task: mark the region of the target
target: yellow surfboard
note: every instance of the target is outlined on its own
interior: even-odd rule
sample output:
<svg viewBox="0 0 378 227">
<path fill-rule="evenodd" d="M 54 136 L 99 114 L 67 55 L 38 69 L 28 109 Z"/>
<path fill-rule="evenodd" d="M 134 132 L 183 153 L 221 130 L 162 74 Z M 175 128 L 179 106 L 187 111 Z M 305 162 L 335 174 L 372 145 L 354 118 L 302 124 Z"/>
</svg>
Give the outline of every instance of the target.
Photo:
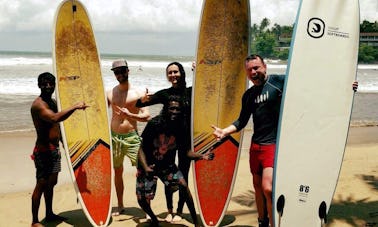
<svg viewBox="0 0 378 227">
<path fill-rule="evenodd" d="M 221 222 L 230 200 L 237 169 L 241 139 L 241 133 L 236 133 L 219 143 L 213 137 L 211 125 L 216 125 L 223 128 L 229 125 L 238 117 L 241 107 L 241 98 L 246 89 L 247 83 L 244 67 L 244 59 L 248 56 L 250 22 L 249 17 L 249 0 L 228 0 L 224 1 L 214 0 L 205 0 L 203 4 L 198 41 L 195 77 L 193 83 L 193 102 L 192 121 L 193 147 L 194 151 L 204 153 L 210 149 L 215 153 L 215 159 L 211 161 L 197 161 L 194 166 L 194 177 L 197 199 L 203 224 L 207 226 L 218 226 Z"/>
<path fill-rule="evenodd" d="M 94 226 L 105 226 L 109 223 L 111 208 L 112 162 L 110 131 L 108 123 L 107 103 L 104 89 L 98 52 L 91 24 L 85 7 L 78 0 L 65 0 L 58 7 L 55 18 L 53 38 L 53 51 L 54 71 L 57 78 L 57 98 L 59 110 L 65 109 L 80 101 L 84 101 L 89 107 L 84 111 L 77 111 L 69 118 L 61 123 L 63 142 L 78 198 L 89 221 Z"/>
</svg>

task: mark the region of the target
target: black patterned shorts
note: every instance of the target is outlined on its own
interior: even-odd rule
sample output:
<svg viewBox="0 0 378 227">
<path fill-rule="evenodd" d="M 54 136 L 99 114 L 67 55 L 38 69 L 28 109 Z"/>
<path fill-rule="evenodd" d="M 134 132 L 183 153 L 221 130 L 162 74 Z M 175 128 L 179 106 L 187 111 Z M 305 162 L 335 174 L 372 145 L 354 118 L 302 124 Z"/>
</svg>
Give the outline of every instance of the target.
<svg viewBox="0 0 378 227">
<path fill-rule="evenodd" d="M 47 179 L 51 174 L 60 172 L 61 170 L 61 154 L 58 147 L 56 149 L 49 151 L 38 151 L 34 150 L 33 154 L 34 162 L 36 170 L 36 176 L 37 180 L 40 179 Z"/>
<path fill-rule="evenodd" d="M 183 175 L 176 165 L 172 165 L 166 169 L 157 171 L 148 175 L 147 176 L 145 172 L 142 168 L 138 168 L 137 172 L 136 185 L 136 193 L 138 200 L 144 197 L 149 200 L 153 200 L 156 192 L 157 184 L 158 177 L 163 183 L 166 186 L 173 192 L 178 190 L 181 183 L 184 179 Z"/>
</svg>

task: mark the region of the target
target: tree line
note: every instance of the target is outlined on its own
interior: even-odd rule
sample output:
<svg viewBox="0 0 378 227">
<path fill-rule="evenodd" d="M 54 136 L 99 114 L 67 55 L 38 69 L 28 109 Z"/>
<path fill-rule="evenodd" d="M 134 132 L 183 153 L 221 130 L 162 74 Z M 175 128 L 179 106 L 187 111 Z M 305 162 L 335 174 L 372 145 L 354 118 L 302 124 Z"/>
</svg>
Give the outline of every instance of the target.
<svg viewBox="0 0 378 227">
<path fill-rule="evenodd" d="M 253 24 L 250 31 L 251 33 L 251 44 L 250 48 L 252 53 L 258 53 L 268 58 L 287 60 L 289 55 L 290 43 L 294 27 L 294 23 L 292 26 L 282 26 L 276 23 L 270 27 L 270 23 L 269 19 L 265 18 L 258 24 Z M 374 46 L 363 43 L 360 42 L 358 59 L 359 63 L 378 63 L 378 46 Z M 360 25 L 360 33 L 378 33 L 378 21 L 372 22 L 364 20 Z"/>
</svg>

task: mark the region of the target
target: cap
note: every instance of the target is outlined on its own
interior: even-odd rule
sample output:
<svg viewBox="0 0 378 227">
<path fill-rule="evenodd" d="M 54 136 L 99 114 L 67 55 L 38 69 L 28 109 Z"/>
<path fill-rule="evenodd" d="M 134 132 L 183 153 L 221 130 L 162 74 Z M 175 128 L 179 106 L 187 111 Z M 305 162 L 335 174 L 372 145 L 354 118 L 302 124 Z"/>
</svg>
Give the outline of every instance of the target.
<svg viewBox="0 0 378 227">
<path fill-rule="evenodd" d="M 115 68 L 122 67 L 128 67 L 127 61 L 123 59 L 118 59 L 120 60 L 116 60 L 112 63 L 112 67 L 111 70 L 114 70 Z"/>
</svg>

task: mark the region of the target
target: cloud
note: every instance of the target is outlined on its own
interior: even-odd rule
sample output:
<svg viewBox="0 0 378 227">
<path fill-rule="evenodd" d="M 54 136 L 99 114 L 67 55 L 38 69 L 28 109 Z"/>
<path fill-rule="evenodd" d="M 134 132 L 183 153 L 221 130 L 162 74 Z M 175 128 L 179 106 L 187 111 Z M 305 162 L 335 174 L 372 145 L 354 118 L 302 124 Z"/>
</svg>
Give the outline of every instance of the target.
<svg viewBox="0 0 378 227">
<path fill-rule="evenodd" d="M 203 0 L 81 0 L 87 9 L 91 19 L 101 52 L 112 53 L 146 53 L 155 54 L 186 53 L 190 55 L 194 54 L 196 39 L 202 4 Z M 0 50 L 7 50 L 50 51 L 51 47 L 51 35 L 55 12 L 62 0 L 14 0 L 10 1 L 0 0 Z M 251 23 L 259 24 L 263 18 L 268 18 L 271 24 L 293 25 L 300 0 L 250 0 Z M 378 20 L 378 0 L 360 0 L 361 21 L 365 19 L 372 22 Z"/>
<path fill-rule="evenodd" d="M 299 5 L 300 0 L 287 0 L 283 1 L 271 0 L 250 0 L 251 10 L 251 24 L 259 24 L 263 18 L 268 18 L 273 26 L 275 22 L 276 23 L 282 25 L 291 25 L 294 23 Z M 378 20 L 378 0 L 360 0 L 360 15 L 361 21 L 366 20 L 373 22 Z"/>
<path fill-rule="evenodd" d="M 275 0 L 266 1 L 268 0 L 251 0 L 250 3 L 251 13 L 250 11 L 251 17 L 251 24 L 259 24 L 265 18 L 269 19 L 272 26 L 276 23 L 280 25 L 291 25 L 294 23 L 299 3 L 299 0 L 273 1 Z"/>
<path fill-rule="evenodd" d="M 112 0 L 108 1 L 98 0 L 82 0 L 82 3 L 86 6 L 94 27 L 99 31 L 151 31 L 158 32 L 195 30 L 197 28 L 201 9 L 202 1 L 194 0 L 136 0 Z M 51 29 L 55 12 L 61 2 L 56 0 L 20 0 L 10 1 L 0 0 L 0 31 L 38 31 Z"/>
<path fill-rule="evenodd" d="M 201 11 L 202 4 L 202 0 L 110 0 L 106 1 L 102 0 L 82 0 L 88 11 L 95 29 L 101 32 L 106 31 L 127 31 L 134 32 L 138 31 L 161 32 L 173 32 L 194 31 L 197 29 Z M 61 0 L 14 0 L 12 1 L 0 0 L 0 31 L 47 31 L 51 29 L 55 12 Z M 292 25 L 295 19 L 296 13 L 298 8 L 299 0 L 287 0 L 283 1 L 271 0 L 250 0 L 251 12 L 251 22 L 259 24 L 264 17 L 269 18 L 272 24 L 277 23 L 283 25 Z M 378 0 L 360 0 L 361 20 L 366 19 L 370 21 L 378 20 Z"/>
<path fill-rule="evenodd" d="M 53 1 L 22 0 L 10 1 L 0 0 L 0 31 L 38 31 L 50 29 L 52 25 L 52 16 L 54 13 L 56 7 L 54 7 Z"/>
<path fill-rule="evenodd" d="M 371 22 L 378 21 L 378 1 L 376 0 L 360 0 L 360 13 L 361 21 L 366 20 L 370 21 Z"/>
<path fill-rule="evenodd" d="M 168 32 L 193 30 L 197 29 L 201 7 L 201 1 L 195 0 L 178 1 L 176 0 L 119 0 L 115 1 L 111 0 L 109 5 L 109 1 L 102 1 L 100 4 L 88 5 L 88 9 L 93 12 L 93 17 L 97 18 L 95 24 L 100 31 L 136 31 L 140 30 L 145 31 L 164 32 L 168 31 Z"/>
</svg>

